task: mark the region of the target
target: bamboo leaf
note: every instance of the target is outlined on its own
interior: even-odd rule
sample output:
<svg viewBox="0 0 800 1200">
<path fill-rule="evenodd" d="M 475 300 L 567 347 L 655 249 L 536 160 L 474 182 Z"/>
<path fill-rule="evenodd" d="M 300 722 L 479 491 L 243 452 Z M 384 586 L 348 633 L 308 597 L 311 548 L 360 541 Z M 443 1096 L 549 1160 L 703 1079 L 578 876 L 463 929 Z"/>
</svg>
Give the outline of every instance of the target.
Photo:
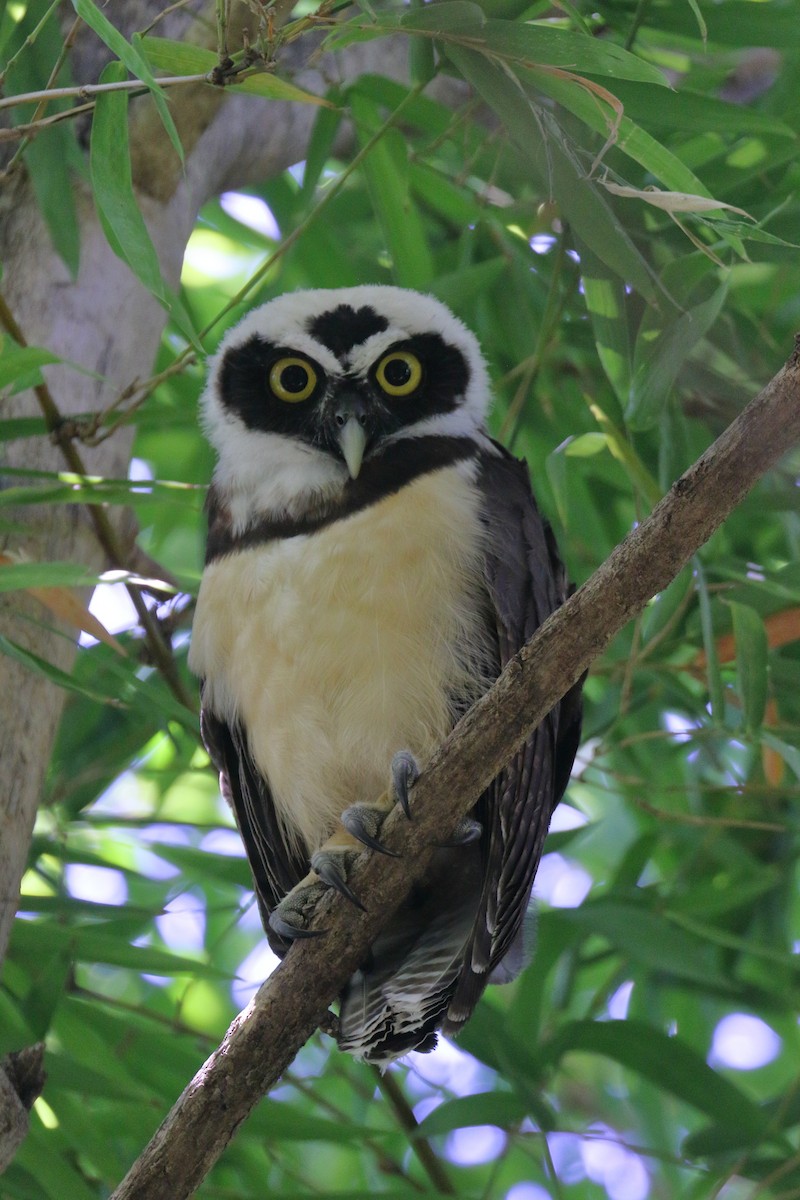
<svg viewBox="0 0 800 1200">
<path fill-rule="evenodd" d="M 446 1101 L 426 1116 L 417 1129 L 415 1136 L 421 1138 L 437 1136 L 465 1127 L 491 1125 L 504 1129 L 530 1115 L 530 1110 L 524 1099 L 515 1093 L 495 1091 L 487 1091 Z"/>
<path fill-rule="evenodd" d="M 766 1131 L 768 1116 L 732 1083 L 708 1066 L 703 1057 L 677 1036 L 668 1036 L 656 1027 L 631 1019 L 600 1021 L 579 1020 L 570 1022 L 540 1049 L 545 1065 L 556 1065 L 567 1053 L 578 1051 L 604 1055 L 648 1079 L 663 1091 L 669 1092 L 714 1119 L 719 1125 L 736 1131 L 744 1145 L 757 1141 Z"/>
<path fill-rule="evenodd" d="M 43 676 L 60 688 L 84 697 L 96 703 L 122 707 L 122 703 L 117 696 L 106 695 L 84 685 L 62 670 L 4 636 L 0 634 L 0 652 L 16 660 L 33 672 Z"/>
<path fill-rule="evenodd" d="M 128 96 L 122 92 L 111 92 L 98 95 L 92 127 L 90 154 L 90 173 L 96 205 L 109 241 L 116 254 L 125 262 L 148 291 L 165 303 L 167 299 L 158 258 L 134 195 L 130 160 L 128 130 Z M 100 82 L 118 82 L 128 75 L 122 63 L 109 63 L 103 72 Z"/>
<path fill-rule="evenodd" d="M 43 348 L 29 346 L 19 347 L 7 340 L 3 343 L 0 358 L 0 388 L 4 388 L 13 383 L 44 365 L 59 362 L 61 358 L 56 354 Z"/>
<path fill-rule="evenodd" d="M 728 286 L 726 279 L 715 287 L 710 296 L 685 310 L 676 319 L 673 313 L 665 314 L 660 323 L 650 320 L 641 329 L 634 348 L 634 365 L 630 397 L 626 412 L 626 417 L 629 427 L 638 431 L 650 428 L 658 421 L 663 407 L 684 363 L 718 317 L 726 297 Z"/>
<path fill-rule="evenodd" d="M 535 110 L 520 84 L 482 54 L 453 45 L 447 52 L 466 79 L 471 83 L 498 115 L 523 156 L 529 163 L 541 185 L 553 196 L 572 227 L 600 259 L 648 299 L 655 295 L 654 279 L 649 266 L 623 230 L 601 193 L 580 168 L 551 116 L 542 110 Z"/>
<path fill-rule="evenodd" d="M 434 273 L 432 261 L 418 209 L 410 200 L 407 146 L 400 130 L 389 128 L 364 160 L 363 168 L 375 212 L 392 258 L 393 272 L 398 283 L 402 286 L 426 290 Z M 362 144 L 366 143 L 373 127 L 378 124 L 378 115 L 374 105 L 364 97 L 354 92 L 350 99 L 352 112 Z"/>
<path fill-rule="evenodd" d="M 763 619 L 757 611 L 748 605 L 730 600 L 725 600 L 733 616 L 733 627 L 736 651 L 737 687 L 742 704 L 747 728 L 751 731 L 759 730 L 763 722 L 768 692 L 768 641 Z"/>
<path fill-rule="evenodd" d="M 165 71 L 172 75 L 185 75 L 210 74 L 218 64 L 217 54 L 203 47 L 159 37 L 147 36 L 137 39 L 136 45 L 152 68 Z M 236 82 L 226 83 L 224 90 L 256 95 L 269 99 L 315 104 L 320 106 L 331 107 L 330 101 L 304 90 L 268 71 L 262 71 L 245 77 Z"/>
<path fill-rule="evenodd" d="M 134 77 L 140 79 L 150 91 L 161 120 L 178 157 L 183 161 L 183 150 L 177 130 L 171 117 L 163 91 L 158 85 L 145 58 L 136 47 L 127 41 L 92 0 L 72 0 L 75 11 L 120 60 Z M 116 74 L 114 78 L 125 78 Z"/>
</svg>

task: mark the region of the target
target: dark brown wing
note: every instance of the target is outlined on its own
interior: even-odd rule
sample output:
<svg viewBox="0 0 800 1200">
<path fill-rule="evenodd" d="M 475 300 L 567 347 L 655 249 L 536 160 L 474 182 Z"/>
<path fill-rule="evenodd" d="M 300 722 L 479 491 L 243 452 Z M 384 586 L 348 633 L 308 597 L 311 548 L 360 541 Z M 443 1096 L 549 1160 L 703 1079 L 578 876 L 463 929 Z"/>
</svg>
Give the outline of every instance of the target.
<svg viewBox="0 0 800 1200">
<path fill-rule="evenodd" d="M 545 719 L 486 792 L 478 805 L 478 815 L 484 824 L 484 874 L 479 909 L 467 949 L 463 971 L 448 1012 L 447 1030 L 455 1032 L 467 1019 L 490 976 L 508 954 L 505 973 L 512 977 L 522 966 L 523 923 L 550 818 L 566 787 L 579 739 L 581 714 L 580 685 L 576 686 Z M 484 498 L 484 516 L 489 531 L 484 571 L 491 606 L 486 639 L 496 647 L 498 673 L 544 621 L 568 597 L 568 583 L 551 531 L 538 510 L 531 491 L 527 466 L 498 447 L 499 456 L 483 455 L 480 483 Z"/>
<path fill-rule="evenodd" d="M 269 927 L 268 917 L 276 905 L 308 872 L 308 860 L 299 850 L 288 843 L 278 819 L 269 787 L 252 758 L 243 729 L 239 723 L 228 724 L 202 705 L 202 689 L 201 685 L 201 730 L 204 742 L 212 761 L 220 773 L 220 786 L 223 795 L 231 806 L 242 838 L 254 881 L 255 892 L 269 944 L 275 953 L 282 957 L 291 944 L 280 937 Z"/>
</svg>

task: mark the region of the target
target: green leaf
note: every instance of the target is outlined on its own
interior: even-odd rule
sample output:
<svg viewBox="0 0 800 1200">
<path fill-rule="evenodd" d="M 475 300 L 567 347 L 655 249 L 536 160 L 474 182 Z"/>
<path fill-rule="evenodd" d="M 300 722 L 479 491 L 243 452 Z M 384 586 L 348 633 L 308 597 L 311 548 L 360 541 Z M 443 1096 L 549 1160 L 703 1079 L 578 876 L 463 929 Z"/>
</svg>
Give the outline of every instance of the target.
<svg viewBox="0 0 800 1200">
<path fill-rule="evenodd" d="M 489 289 L 502 279 L 507 268 L 507 264 L 504 258 L 498 256 L 451 273 L 440 275 L 430 282 L 430 292 L 441 300 L 457 313 L 462 312 L 466 315 L 465 309 L 480 295 L 488 293 Z"/>
<path fill-rule="evenodd" d="M 187 41 L 179 41 L 146 34 L 138 40 L 137 45 L 151 67 L 156 70 L 161 70 L 172 75 L 185 75 L 208 74 L 218 65 L 218 56 L 212 51 L 204 47 L 195 45 Z"/>
<path fill-rule="evenodd" d="M 186 75 L 209 74 L 218 64 L 218 57 L 214 52 L 203 47 L 159 37 L 137 37 L 136 46 L 153 68 L 163 70 L 172 75 Z M 237 82 L 226 83 L 224 90 L 256 95 L 267 99 L 323 105 L 330 104 L 325 99 L 302 89 L 266 70 L 245 77 Z"/>
<path fill-rule="evenodd" d="M 587 247 L 581 246 L 580 250 L 582 279 L 584 296 L 591 323 L 600 362 L 622 407 L 626 406 L 629 400 L 632 371 L 630 338 L 624 281 Z"/>
<path fill-rule="evenodd" d="M 608 139 L 614 130 L 614 147 L 642 166 L 657 179 L 661 180 L 667 189 L 708 197 L 709 193 L 703 183 L 679 158 L 623 113 L 619 115 L 606 103 L 601 105 L 597 96 L 589 89 L 578 82 L 541 71 L 530 71 L 525 73 L 524 79 L 531 82 L 537 89 L 555 100 L 564 108 L 575 115 L 590 128 Z"/>
<path fill-rule="evenodd" d="M 362 166 L 376 215 L 392 259 L 393 274 L 398 284 L 405 287 L 427 290 L 434 273 L 432 259 L 427 245 L 424 227 L 417 207 L 412 203 L 409 191 L 407 147 L 404 136 L 396 128 L 389 128 L 365 158 Z M 379 121 L 376 106 L 354 91 L 349 100 L 361 143 L 365 145 Z"/>
<path fill-rule="evenodd" d="M 54 247 L 68 269 L 73 280 L 77 277 L 80 252 L 80 234 L 74 188 L 74 173 L 81 170 L 82 158 L 77 145 L 74 122 L 64 121 L 39 129 L 36 136 L 29 139 L 24 150 L 24 161 L 32 182 L 37 203 L 44 219 Z M 47 18 L 47 6 L 30 1 L 26 4 L 0 6 L 5 12 L 16 7 L 19 26 L 9 32 L 12 42 L 17 43 L 24 37 L 25 45 L 17 44 L 13 67 L 3 89 L 7 95 L 39 91 L 47 85 L 53 69 L 61 54 L 62 38 L 57 17 Z M 36 105 L 32 103 L 12 108 L 12 119 L 15 124 L 31 121 L 36 114 Z M 70 100 L 51 100 L 47 109 L 47 115 L 54 115 L 70 107 Z M 72 83 L 66 65 L 59 72 L 54 83 L 58 86 Z"/>
<path fill-rule="evenodd" d="M 114 571 L 98 573 L 87 569 L 79 564 L 59 561 L 47 562 L 21 562 L 0 563 L 0 592 L 32 588 L 63 587 L 76 587 L 85 588 L 94 587 L 101 583 L 127 583 L 143 585 L 153 582 L 128 571 Z"/>
<path fill-rule="evenodd" d="M 58 355 L 45 349 L 31 346 L 18 347 L 7 340 L 3 345 L 0 357 L 0 388 L 4 388 L 13 383 L 22 376 L 44 365 L 61 361 Z"/>
<path fill-rule="evenodd" d="M 761 734 L 761 741 L 775 751 L 791 769 L 799 781 L 800 779 L 800 749 L 789 744 L 785 741 L 762 729 Z"/>
<path fill-rule="evenodd" d="M 49 432 L 46 421 L 44 417 L 23 417 L 0 420 L 0 441 L 9 441 L 33 437 L 47 436 Z"/>
<path fill-rule="evenodd" d="M 92 0 L 71 0 L 76 12 L 109 48 L 125 66 L 130 73 L 149 88 L 161 120 L 179 159 L 183 162 L 183 150 L 177 130 L 171 117 L 163 91 L 152 74 L 146 59 L 139 51 L 137 47 L 128 42 L 100 10 Z M 117 80 L 126 76 L 114 74 Z M 115 67 L 115 63 L 108 66 Z"/>
<path fill-rule="evenodd" d="M 64 122 L 43 131 L 28 144 L 25 151 L 25 162 L 30 173 L 37 200 L 55 248 L 67 267 L 74 281 L 77 277 L 80 259 L 80 230 L 74 192 L 74 181 L 71 167 L 75 166 L 74 141 Z"/>
<path fill-rule="evenodd" d="M 716 132 L 740 136 L 745 133 L 760 133 L 796 139 L 797 135 L 790 125 L 782 121 L 773 113 L 763 111 L 749 105 L 731 103 L 685 87 L 672 91 L 665 105 L 663 92 L 655 90 L 648 84 L 631 81 L 616 80 L 613 89 L 615 95 L 622 103 L 628 116 L 635 121 L 644 123 L 647 127 L 670 130 L 702 130 L 707 133 Z"/>
<path fill-rule="evenodd" d="M 652 318 L 640 330 L 634 350 L 634 369 L 626 418 L 630 428 L 637 431 L 648 429 L 657 423 L 672 388 L 686 360 L 719 316 L 727 294 L 728 284 L 726 278 L 715 287 L 709 297 L 684 311 L 677 317 L 671 312 L 666 314 L 664 323 L 657 324 Z"/>
<path fill-rule="evenodd" d="M 752 3 L 748 0 L 726 0 L 722 8 L 713 4 L 704 4 L 702 10 L 709 44 L 732 45 L 738 49 L 753 47 L 774 47 L 782 51 L 793 45 L 797 34 L 797 12 L 794 3 Z M 686 5 L 666 5 L 659 10 L 658 23 L 663 32 L 674 31 L 691 36 L 696 32 L 696 19 Z"/>
<path fill-rule="evenodd" d="M 68 1161 L 69 1155 L 60 1152 L 52 1143 L 45 1130 L 39 1127 L 24 1140 L 15 1157 L 15 1163 L 28 1171 L 41 1190 L 38 1194 L 45 1200 L 62 1200 L 67 1196 L 72 1200 L 96 1200 L 97 1193 L 94 1187 L 89 1187 L 82 1174 Z"/>
<path fill-rule="evenodd" d="M 320 108 L 316 116 L 306 148 L 305 166 L 301 193 L 309 199 L 314 193 L 327 163 L 332 156 L 334 143 L 343 117 L 341 107 Z M 337 103 L 339 98 L 337 93 Z"/>
<path fill-rule="evenodd" d="M 43 503 L 145 505 L 157 497 L 162 501 L 174 502 L 182 507 L 185 502 L 198 507 L 207 488 L 202 485 L 172 481 L 142 481 L 73 476 L 67 472 L 57 473 L 40 473 L 46 478 L 60 479 L 61 482 L 6 488 L 0 491 L 0 508 Z M 10 475 L 15 473 L 6 468 L 4 473 Z M 30 472 L 20 472 L 20 474 L 38 474 Z"/>
<path fill-rule="evenodd" d="M 652 971 L 668 973 L 679 979 L 728 992 L 736 982 L 716 966 L 713 951 L 701 940 L 670 924 L 659 914 L 651 911 L 642 904 L 629 904 L 606 899 L 584 904 L 579 908 L 564 911 L 564 920 L 608 938 L 619 951 Z"/>
<path fill-rule="evenodd" d="M 656 1027 L 631 1019 L 625 1020 L 591 1021 L 579 1020 L 570 1022 L 540 1048 L 543 1064 L 554 1066 L 569 1052 L 586 1052 L 604 1055 L 648 1079 L 661 1090 L 672 1094 L 714 1119 L 718 1124 L 736 1131 L 744 1146 L 757 1141 L 765 1132 L 768 1120 L 766 1114 L 733 1084 L 709 1067 L 704 1058 L 677 1036 L 668 1036 Z"/>
<path fill-rule="evenodd" d="M 41 955 L 53 953 L 66 946 L 76 962 L 97 963 L 117 966 L 140 972 L 168 976 L 187 973 L 204 978 L 227 979 L 228 974 L 199 959 L 178 955 L 155 946 L 130 944 L 118 934 L 109 930 L 110 922 L 101 927 L 79 925 L 71 928 L 35 921 L 20 922 L 22 929 L 15 928 L 13 936 L 24 940 L 28 948 L 32 947 Z"/>
<path fill-rule="evenodd" d="M 493 1091 L 487 1091 L 446 1101 L 426 1116 L 415 1133 L 416 1137 L 425 1138 L 446 1134 L 456 1129 L 473 1126 L 492 1125 L 505 1129 L 529 1115 L 530 1111 L 524 1100 L 516 1093 Z"/>
<path fill-rule="evenodd" d="M 446 44 L 455 44 L 499 58 L 529 66 L 546 65 L 575 72 L 643 81 L 665 87 L 666 80 L 662 72 L 647 62 L 610 42 L 532 22 L 512 21 L 485 17 L 477 5 L 458 0 L 446 3 L 427 4 L 422 8 L 413 8 L 399 19 L 400 27 L 406 31 L 423 33 L 436 38 Z"/>
<path fill-rule="evenodd" d="M 366 1129 L 357 1121 L 335 1121 L 309 1114 L 297 1104 L 279 1101 L 267 1098 L 261 1101 L 251 1119 L 256 1122 L 260 1133 L 272 1143 L 299 1141 L 316 1141 L 336 1143 L 344 1143 L 364 1140 Z M 370 1130 L 373 1137 L 376 1131 Z"/>
<path fill-rule="evenodd" d="M 22 1011 L 22 1003 L 17 1004 L 7 990 L 3 987 L 0 991 L 0 1057 L 11 1051 L 33 1043 L 36 1039 L 26 1014 Z"/>
<path fill-rule="evenodd" d="M 535 109 L 517 81 L 508 77 L 502 69 L 477 52 L 452 45 L 447 52 L 465 78 L 497 113 L 523 156 L 533 170 L 539 184 L 552 194 L 570 225 L 603 262 L 647 299 L 655 296 L 654 278 L 650 268 L 618 222 L 601 190 L 587 178 L 550 114 L 541 109 Z"/>
<path fill-rule="evenodd" d="M 699 557 L 694 555 L 693 566 L 700 611 L 702 635 L 707 666 L 706 668 L 712 717 L 721 722 L 724 712 L 724 692 L 720 671 L 710 597 L 703 567 Z"/>
<path fill-rule="evenodd" d="M 125 92 L 110 92 L 98 95 L 92 126 L 90 153 L 90 170 L 93 192 L 99 215 L 113 250 L 130 268 L 146 289 L 166 304 L 167 299 L 158 258 L 134 195 L 130 160 L 128 130 L 128 98 Z M 109 63 L 101 75 L 101 83 L 118 82 L 128 77 L 123 63 Z"/>
<path fill-rule="evenodd" d="M 564 454 L 568 457 L 574 457 L 581 458 L 592 457 L 608 448 L 608 438 L 606 434 L 596 431 L 591 431 L 568 440 L 564 446 Z"/>
<path fill-rule="evenodd" d="M 757 611 L 748 605 L 730 600 L 724 601 L 732 612 L 734 637 L 736 650 L 737 688 L 743 707 L 747 730 L 754 731 L 760 729 L 765 713 L 768 689 L 768 641 L 763 619 Z"/>
<path fill-rule="evenodd" d="M 0 635 L 0 652 L 17 661 L 35 673 L 43 676 L 59 687 L 101 704 L 119 705 L 121 701 L 116 697 L 105 695 L 78 682 L 67 673 L 3 635 Z"/>
</svg>

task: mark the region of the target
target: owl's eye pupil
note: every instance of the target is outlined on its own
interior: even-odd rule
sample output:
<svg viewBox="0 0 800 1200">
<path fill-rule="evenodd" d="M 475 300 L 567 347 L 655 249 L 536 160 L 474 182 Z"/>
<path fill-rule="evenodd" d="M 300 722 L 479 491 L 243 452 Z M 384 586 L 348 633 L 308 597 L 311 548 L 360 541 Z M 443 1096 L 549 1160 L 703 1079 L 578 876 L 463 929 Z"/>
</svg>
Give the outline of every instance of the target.
<svg viewBox="0 0 800 1200">
<path fill-rule="evenodd" d="M 385 365 L 383 369 L 384 377 L 387 383 L 394 387 L 402 387 L 410 381 L 412 374 L 411 365 L 403 358 L 398 357 L 389 360 Z"/>
<path fill-rule="evenodd" d="M 285 391 L 293 394 L 302 392 L 307 387 L 309 380 L 309 374 L 307 369 L 299 363 L 287 366 L 281 371 L 280 378 L 280 383 Z"/>
</svg>

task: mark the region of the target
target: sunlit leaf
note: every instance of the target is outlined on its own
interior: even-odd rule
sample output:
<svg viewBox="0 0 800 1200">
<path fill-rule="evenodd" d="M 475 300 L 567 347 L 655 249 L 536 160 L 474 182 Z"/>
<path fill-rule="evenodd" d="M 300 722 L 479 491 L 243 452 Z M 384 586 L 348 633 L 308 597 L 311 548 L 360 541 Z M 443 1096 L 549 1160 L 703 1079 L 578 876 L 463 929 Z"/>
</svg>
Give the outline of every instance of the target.
<svg viewBox="0 0 800 1200">
<path fill-rule="evenodd" d="M 669 1037 L 655 1027 L 638 1021 L 575 1021 L 567 1024 L 541 1049 L 545 1062 L 560 1061 L 567 1053 L 579 1051 L 605 1055 L 649 1079 L 661 1089 L 673 1094 L 726 1126 L 736 1130 L 744 1144 L 756 1140 L 766 1129 L 767 1117 L 740 1089 L 709 1067 L 703 1057 L 678 1037 Z"/>
<path fill-rule="evenodd" d="M 138 40 L 136 44 L 152 68 L 165 71 L 172 75 L 183 75 L 210 74 L 218 64 L 217 55 L 204 47 L 159 37 L 147 36 Z M 224 90 L 258 95 L 268 99 L 327 105 L 329 101 L 302 89 L 270 72 L 260 71 L 227 84 Z"/>
</svg>

